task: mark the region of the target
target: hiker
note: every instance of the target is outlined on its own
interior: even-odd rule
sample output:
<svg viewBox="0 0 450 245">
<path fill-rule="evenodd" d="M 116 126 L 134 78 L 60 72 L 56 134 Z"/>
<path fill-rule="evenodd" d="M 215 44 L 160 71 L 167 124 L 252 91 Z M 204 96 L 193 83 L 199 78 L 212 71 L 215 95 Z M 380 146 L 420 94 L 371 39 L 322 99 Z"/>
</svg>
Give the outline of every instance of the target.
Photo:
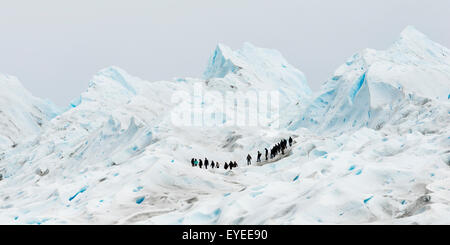
<svg viewBox="0 0 450 245">
<path fill-rule="evenodd" d="M 214 169 L 215 167 L 215 162 L 213 160 L 211 163 L 211 168 Z"/>
<path fill-rule="evenodd" d="M 289 139 L 289 145 L 291 148 L 293 141 L 292 137 L 291 136 Z"/>
<path fill-rule="evenodd" d="M 252 157 L 251 158 L 250 154 L 248 154 L 247 159 L 248 166 L 249 165 L 251 165 L 251 161 Z"/>
<path fill-rule="evenodd" d="M 202 168 L 203 164 L 202 160 L 200 158 L 199 163 L 199 167 Z"/>
<path fill-rule="evenodd" d="M 207 169 L 209 164 L 209 162 L 207 158 L 205 158 L 205 169 Z"/>
<path fill-rule="evenodd" d="M 195 160 L 196 159 L 192 158 L 191 163 L 192 167 L 195 167 Z"/>
<path fill-rule="evenodd" d="M 233 168 L 233 164 L 234 166 L 233 162 L 230 162 L 229 165 L 231 171 Z"/>
<path fill-rule="evenodd" d="M 220 165 L 218 161 L 216 164 L 216 168 L 220 168 Z"/>
<path fill-rule="evenodd" d="M 224 169 L 227 170 L 228 169 L 228 165 L 225 161 Z"/>
<path fill-rule="evenodd" d="M 258 150 L 257 157 L 257 162 L 261 162 L 261 160 L 262 152 L 261 154 Z"/>
<path fill-rule="evenodd" d="M 194 159 L 194 165 L 197 166 L 198 166 L 199 162 L 197 159 Z"/>
<path fill-rule="evenodd" d="M 238 166 L 237 162 L 235 160 L 234 162 L 234 167 L 237 168 Z"/>
<path fill-rule="evenodd" d="M 269 149 L 265 148 L 265 158 L 267 162 L 268 160 L 268 150 Z"/>
</svg>

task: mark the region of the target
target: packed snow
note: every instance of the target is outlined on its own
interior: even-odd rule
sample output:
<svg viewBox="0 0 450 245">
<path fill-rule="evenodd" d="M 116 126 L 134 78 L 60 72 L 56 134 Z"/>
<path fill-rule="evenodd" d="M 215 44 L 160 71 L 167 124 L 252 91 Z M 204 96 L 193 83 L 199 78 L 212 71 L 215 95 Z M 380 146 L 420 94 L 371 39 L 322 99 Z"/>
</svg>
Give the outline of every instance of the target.
<svg viewBox="0 0 450 245">
<path fill-rule="evenodd" d="M 413 27 L 407 27 L 393 45 L 384 51 L 366 49 L 354 55 L 334 73 L 318 93 L 311 92 L 303 73 L 288 63 L 279 52 L 256 47 L 247 42 L 239 51 L 220 44 L 213 53 L 202 78 L 176 78 L 170 81 L 149 82 L 133 76 L 116 66 L 103 69 L 94 76 L 86 91 L 76 98 L 65 109 L 59 109 L 50 102 L 32 96 L 15 77 L 0 74 L 0 224 L 450 224 L 450 50 L 432 41 Z M 234 101 L 222 106 L 206 95 L 196 93 L 200 84 L 204 93 L 220 95 L 229 92 L 244 100 L 250 92 L 276 91 L 281 95 L 274 109 L 280 113 L 271 118 L 263 108 L 271 105 L 271 101 L 260 100 L 255 114 L 265 119 L 257 125 L 237 125 L 238 117 L 224 117 L 224 112 L 234 108 Z M 289 153 L 268 163 L 247 166 L 245 158 L 250 153 L 256 161 L 256 152 L 292 136 L 295 141 Z M 232 170 L 192 168 L 191 158 L 206 158 L 223 163 L 236 160 L 240 166 Z M 189 125 L 179 123 L 188 109 L 196 109 L 197 103 L 213 115 L 213 119 L 204 118 L 199 127 L 189 115 Z M 183 95 L 193 95 L 191 100 L 183 100 Z M 174 94 L 179 94 L 181 98 L 173 100 Z"/>
</svg>

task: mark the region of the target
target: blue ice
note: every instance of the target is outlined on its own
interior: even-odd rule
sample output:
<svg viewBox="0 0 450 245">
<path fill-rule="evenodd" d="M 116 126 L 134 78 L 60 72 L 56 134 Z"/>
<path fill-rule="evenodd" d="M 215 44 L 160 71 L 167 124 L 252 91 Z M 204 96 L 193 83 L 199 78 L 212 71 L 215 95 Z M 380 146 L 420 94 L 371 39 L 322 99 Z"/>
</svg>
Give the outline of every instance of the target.
<svg viewBox="0 0 450 245">
<path fill-rule="evenodd" d="M 362 86 L 365 80 L 366 73 L 364 73 L 360 78 L 358 82 L 355 84 L 354 85 L 350 91 L 350 95 L 349 95 L 352 101 L 353 101 L 357 93 L 358 93 Z"/>
<path fill-rule="evenodd" d="M 71 101 L 70 104 L 71 107 L 74 108 L 80 105 L 82 101 L 82 99 L 80 95 L 79 97 Z"/>
<path fill-rule="evenodd" d="M 315 150 L 314 153 L 314 155 L 319 157 L 322 156 L 326 155 L 328 153 L 325 151 Z"/>
<path fill-rule="evenodd" d="M 75 198 L 80 194 L 86 191 L 87 189 L 87 187 L 82 187 L 84 188 L 80 189 L 80 191 L 79 191 L 73 196 L 69 198 L 69 201 L 71 201 Z"/>
<path fill-rule="evenodd" d="M 136 199 L 136 203 L 139 204 L 141 204 L 145 199 L 145 197 L 140 197 Z"/>
<path fill-rule="evenodd" d="M 365 204 L 373 198 L 373 196 L 370 197 L 364 200 L 364 202 Z"/>
</svg>

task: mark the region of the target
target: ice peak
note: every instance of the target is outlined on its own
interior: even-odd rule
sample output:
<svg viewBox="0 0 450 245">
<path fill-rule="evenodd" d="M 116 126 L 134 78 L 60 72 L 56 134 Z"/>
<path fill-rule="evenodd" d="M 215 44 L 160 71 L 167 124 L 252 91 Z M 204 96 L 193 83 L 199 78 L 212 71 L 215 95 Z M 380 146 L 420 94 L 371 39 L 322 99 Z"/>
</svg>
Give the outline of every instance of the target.
<svg viewBox="0 0 450 245">
<path fill-rule="evenodd" d="M 450 52 L 447 48 L 437 43 L 430 39 L 424 34 L 412 26 L 407 26 L 401 33 L 399 38 L 388 51 L 395 53 L 400 53 L 404 55 L 411 54 L 423 60 L 448 63 L 449 62 Z"/>
<path fill-rule="evenodd" d="M 427 38 L 427 36 L 415 28 L 414 26 L 410 25 L 409 25 L 401 32 L 400 37 L 404 39 L 415 39 L 419 38 L 420 39 Z"/>
<path fill-rule="evenodd" d="M 22 84 L 17 77 L 12 76 L 5 74 L 0 73 L 0 84 L 2 88 L 2 90 L 6 91 L 7 90 L 13 90 L 17 92 L 29 94 L 29 93 Z"/>
<path fill-rule="evenodd" d="M 229 47 L 223 44 L 219 43 L 209 61 L 208 66 L 204 74 L 205 79 L 214 78 L 222 78 L 229 74 L 243 69 L 257 71 L 265 70 L 268 68 L 282 68 L 291 67 L 279 51 L 257 47 L 249 42 L 245 42 L 239 50 L 233 50 Z"/>
<path fill-rule="evenodd" d="M 99 71 L 96 75 L 94 79 L 95 80 L 91 82 L 90 87 L 91 87 L 99 82 L 114 82 L 118 83 L 123 87 L 130 92 L 135 95 L 136 91 L 134 87 L 128 81 L 131 76 L 124 70 L 116 66 L 110 66 L 108 67 L 103 69 Z"/>
<path fill-rule="evenodd" d="M 225 77 L 228 73 L 237 71 L 239 69 L 244 65 L 244 62 L 240 60 L 232 49 L 227 46 L 223 44 L 219 43 L 210 59 L 206 70 L 204 73 L 204 78 L 207 79 L 216 77 L 217 78 L 221 78 Z"/>
</svg>

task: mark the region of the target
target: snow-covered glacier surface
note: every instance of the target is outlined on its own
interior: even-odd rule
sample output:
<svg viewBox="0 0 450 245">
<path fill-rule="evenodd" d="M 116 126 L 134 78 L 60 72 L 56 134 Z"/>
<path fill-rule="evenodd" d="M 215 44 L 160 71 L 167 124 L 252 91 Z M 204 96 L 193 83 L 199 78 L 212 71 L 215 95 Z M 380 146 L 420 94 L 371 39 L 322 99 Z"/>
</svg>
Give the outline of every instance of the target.
<svg viewBox="0 0 450 245">
<path fill-rule="evenodd" d="M 450 50 L 434 42 L 412 27 L 407 27 L 391 47 L 384 51 L 364 50 L 354 55 L 336 71 L 317 94 L 311 91 L 302 72 L 293 67 L 277 51 L 259 48 L 247 43 L 236 52 L 221 43 L 213 53 L 202 78 L 177 78 L 170 81 L 150 82 L 134 77 L 118 67 L 111 67 L 101 70 L 94 76 L 87 90 L 62 111 L 49 102 L 34 97 L 22 87 L 17 79 L 6 75 L 0 75 L 0 223 L 5 224 L 397 224 L 450 224 Z M 194 92 L 199 83 L 208 92 L 232 92 L 243 96 L 250 91 L 279 91 L 279 118 L 273 118 L 255 128 L 228 124 L 226 117 L 219 126 L 174 126 L 173 112 L 182 113 L 184 108 L 193 107 L 197 98 L 206 109 L 219 115 L 224 110 Z M 295 142 L 290 155 L 276 162 L 262 166 L 245 166 L 245 156 L 268 147 L 289 136 L 294 136 Z M 240 167 L 231 171 L 192 168 L 189 161 L 193 157 L 223 162 L 233 160 L 238 161 Z M 173 93 L 194 94 L 194 101 L 171 101 Z M 279 120 L 279 125 L 275 127 L 272 120 Z M 224 104 L 228 109 L 235 104 Z"/>
</svg>

